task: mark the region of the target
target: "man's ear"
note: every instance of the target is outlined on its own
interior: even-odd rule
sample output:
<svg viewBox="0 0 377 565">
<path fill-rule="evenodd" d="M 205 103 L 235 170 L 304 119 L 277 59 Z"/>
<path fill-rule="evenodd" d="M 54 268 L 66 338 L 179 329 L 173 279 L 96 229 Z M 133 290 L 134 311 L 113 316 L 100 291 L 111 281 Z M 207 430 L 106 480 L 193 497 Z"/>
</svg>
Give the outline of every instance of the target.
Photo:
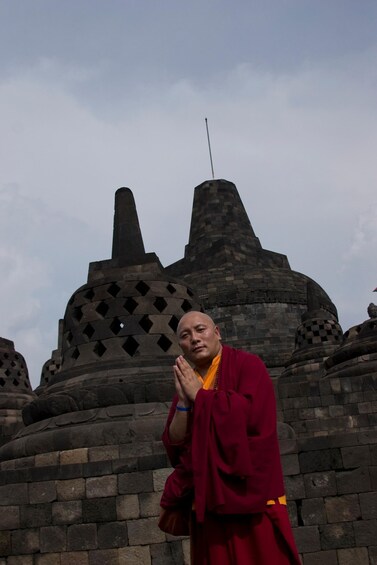
<svg viewBox="0 0 377 565">
<path fill-rule="evenodd" d="M 219 340 L 223 339 L 221 337 L 221 334 L 218 326 L 215 326 L 215 332 L 219 339 Z"/>
</svg>

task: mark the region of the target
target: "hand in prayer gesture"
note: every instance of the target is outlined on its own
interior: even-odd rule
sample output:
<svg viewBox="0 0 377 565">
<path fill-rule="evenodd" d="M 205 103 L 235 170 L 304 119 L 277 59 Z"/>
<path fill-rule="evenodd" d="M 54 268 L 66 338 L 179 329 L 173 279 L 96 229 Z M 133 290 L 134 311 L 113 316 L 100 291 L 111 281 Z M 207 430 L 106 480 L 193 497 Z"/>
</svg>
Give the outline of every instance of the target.
<svg viewBox="0 0 377 565">
<path fill-rule="evenodd" d="M 187 361 L 185 360 L 183 356 L 179 356 L 176 360 L 174 367 L 175 387 L 180 401 L 186 405 L 195 401 L 196 395 L 203 385 L 196 375 L 194 371 Z"/>
</svg>

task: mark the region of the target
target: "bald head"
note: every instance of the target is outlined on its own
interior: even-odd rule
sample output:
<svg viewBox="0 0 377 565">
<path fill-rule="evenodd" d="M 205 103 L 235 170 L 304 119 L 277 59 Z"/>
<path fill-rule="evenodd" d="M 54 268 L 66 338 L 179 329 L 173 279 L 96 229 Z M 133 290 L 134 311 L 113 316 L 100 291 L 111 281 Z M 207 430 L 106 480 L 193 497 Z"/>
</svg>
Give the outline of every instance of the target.
<svg viewBox="0 0 377 565">
<path fill-rule="evenodd" d="M 213 359 L 219 352 L 221 348 L 221 337 L 219 329 L 215 324 L 211 317 L 201 312 L 195 311 L 191 311 L 182 316 L 177 328 L 177 334 L 180 346 L 187 359 L 193 363 L 197 368 L 204 369 L 209 367 Z"/>
<path fill-rule="evenodd" d="M 176 333 L 179 338 L 180 329 L 192 320 L 195 319 L 199 321 L 203 321 L 204 322 L 210 326 L 215 327 L 215 323 L 214 322 L 210 316 L 202 312 L 196 311 L 190 311 L 188 312 L 182 316 L 178 324 Z"/>
</svg>

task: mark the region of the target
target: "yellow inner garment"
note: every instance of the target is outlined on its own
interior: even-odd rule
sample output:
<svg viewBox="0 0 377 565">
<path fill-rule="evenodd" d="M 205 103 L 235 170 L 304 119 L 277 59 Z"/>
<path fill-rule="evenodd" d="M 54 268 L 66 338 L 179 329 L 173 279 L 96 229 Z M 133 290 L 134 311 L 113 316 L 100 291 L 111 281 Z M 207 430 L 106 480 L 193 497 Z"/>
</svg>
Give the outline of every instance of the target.
<svg viewBox="0 0 377 565">
<path fill-rule="evenodd" d="M 221 351 L 212 361 L 211 365 L 208 370 L 203 380 L 199 372 L 195 369 L 195 373 L 200 381 L 203 383 L 203 388 L 206 390 L 210 390 L 214 388 L 216 383 L 217 373 L 221 358 Z M 277 499 L 280 504 L 286 505 L 287 503 L 285 494 Z M 276 504 L 276 500 L 271 499 L 266 502 L 267 506 Z"/>
<path fill-rule="evenodd" d="M 221 352 L 215 356 L 203 380 L 199 372 L 195 368 L 195 373 L 200 381 L 203 383 L 203 388 L 206 390 L 214 389 L 215 385 L 217 373 L 220 362 L 221 356 Z"/>
</svg>

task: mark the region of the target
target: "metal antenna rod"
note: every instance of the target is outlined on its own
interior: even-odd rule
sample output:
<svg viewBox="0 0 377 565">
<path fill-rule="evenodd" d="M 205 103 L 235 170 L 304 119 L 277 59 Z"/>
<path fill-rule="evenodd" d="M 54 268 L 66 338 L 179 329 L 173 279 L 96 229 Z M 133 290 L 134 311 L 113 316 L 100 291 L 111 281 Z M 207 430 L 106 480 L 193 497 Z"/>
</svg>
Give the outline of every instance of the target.
<svg viewBox="0 0 377 565">
<path fill-rule="evenodd" d="M 207 118 L 205 118 L 206 127 L 208 143 L 210 159 L 212 174 L 212 179 L 214 179 L 215 178 L 214 173 L 213 163 L 212 156 L 210 141 L 209 133 L 208 122 Z"/>
</svg>

